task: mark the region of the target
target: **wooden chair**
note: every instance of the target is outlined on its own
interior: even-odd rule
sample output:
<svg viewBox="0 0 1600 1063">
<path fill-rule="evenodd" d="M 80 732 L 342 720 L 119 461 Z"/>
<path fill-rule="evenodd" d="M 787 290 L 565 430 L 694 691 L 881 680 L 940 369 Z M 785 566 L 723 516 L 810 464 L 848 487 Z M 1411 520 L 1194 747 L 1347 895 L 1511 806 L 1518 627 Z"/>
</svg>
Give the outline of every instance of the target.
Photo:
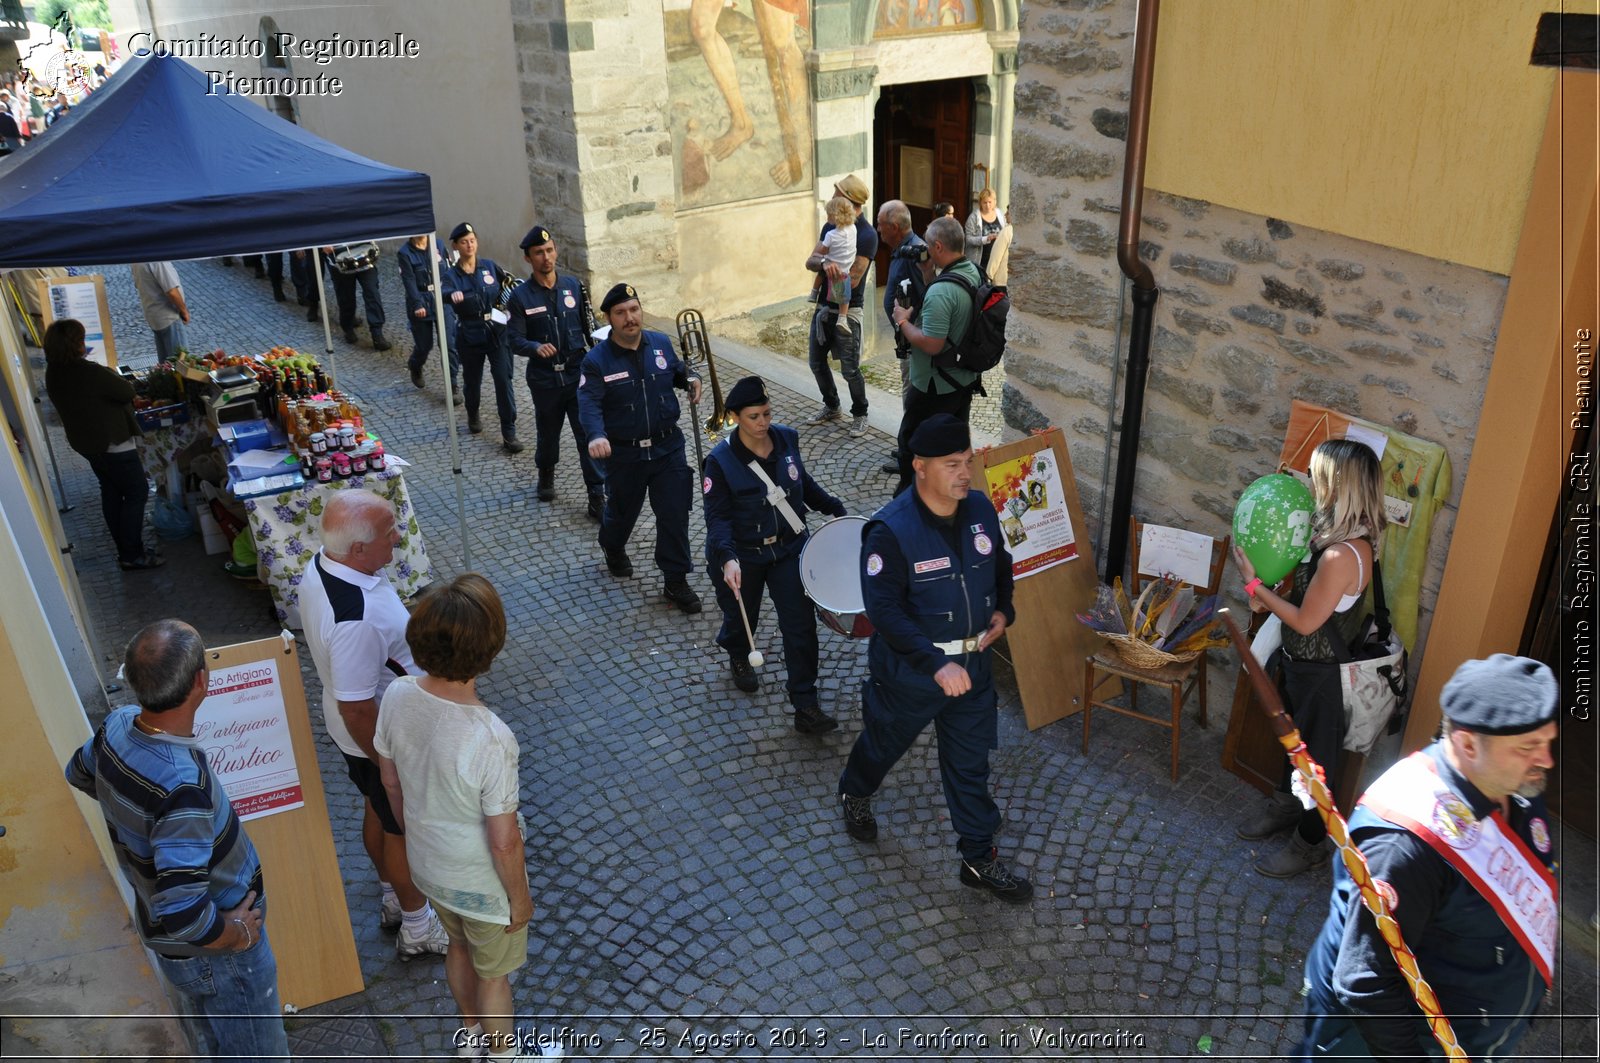
<svg viewBox="0 0 1600 1063">
<path fill-rule="evenodd" d="M 1171 729 L 1171 779 L 1177 781 L 1182 707 L 1191 692 L 1198 689 L 1200 726 L 1208 726 L 1207 686 L 1207 654 L 1203 652 L 1192 661 L 1164 665 L 1154 668 L 1140 668 L 1124 662 L 1108 644 L 1086 659 L 1085 694 L 1083 712 L 1083 752 L 1088 753 L 1092 709 L 1101 708 Z M 1141 546 L 1146 525 L 1135 519 L 1130 521 L 1130 548 L 1132 580 L 1128 595 L 1134 599 L 1149 582 L 1159 578 L 1160 574 L 1141 572 Z M 1219 540 L 1211 540 L 1212 548 L 1208 584 L 1195 588 L 1197 598 L 1216 593 L 1229 555 L 1231 535 Z M 1170 701 L 1170 716 L 1138 712 L 1137 695 L 1139 685 L 1166 687 Z M 1127 708 L 1096 699 L 1096 685 L 1114 677 L 1128 683 Z"/>
</svg>

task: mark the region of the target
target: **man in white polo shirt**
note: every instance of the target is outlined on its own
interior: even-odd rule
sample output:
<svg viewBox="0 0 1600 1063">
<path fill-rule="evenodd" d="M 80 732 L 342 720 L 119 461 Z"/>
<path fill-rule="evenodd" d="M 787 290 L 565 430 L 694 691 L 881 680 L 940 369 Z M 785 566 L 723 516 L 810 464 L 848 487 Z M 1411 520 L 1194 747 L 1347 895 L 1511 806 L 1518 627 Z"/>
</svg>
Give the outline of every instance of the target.
<svg viewBox="0 0 1600 1063">
<path fill-rule="evenodd" d="M 402 961 L 426 953 L 444 954 L 449 939 L 423 894 L 412 884 L 403 832 L 391 809 L 378 770 L 373 743 L 380 698 L 392 677 L 423 673 L 414 663 L 405 636 L 409 614 L 395 591 L 379 573 L 391 561 L 400 537 L 391 503 L 368 491 L 349 489 L 332 492 L 321 522 L 322 547 L 306 570 L 299 589 L 299 605 L 306 638 L 323 690 L 322 699 L 326 728 L 344 756 L 351 778 L 366 799 L 362 841 L 378 872 L 383 892 L 379 926 L 399 931 L 396 950 Z"/>
</svg>

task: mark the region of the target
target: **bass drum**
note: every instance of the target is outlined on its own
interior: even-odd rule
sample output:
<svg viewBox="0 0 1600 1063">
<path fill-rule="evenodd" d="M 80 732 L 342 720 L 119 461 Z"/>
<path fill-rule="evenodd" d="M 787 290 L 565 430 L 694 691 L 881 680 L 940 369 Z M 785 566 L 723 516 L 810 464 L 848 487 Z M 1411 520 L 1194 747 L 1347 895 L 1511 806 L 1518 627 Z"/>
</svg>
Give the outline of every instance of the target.
<svg viewBox="0 0 1600 1063">
<path fill-rule="evenodd" d="M 860 562 L 863 532 L 869 518 L 852 515 L 832 519 L 812 533 L 801 553 L 800 568 L 802 583 L 825 625 L 833 631 L 850 638 L 866 638 L 875 631 L 865 612 L 860 577 Z"/>
</svg>

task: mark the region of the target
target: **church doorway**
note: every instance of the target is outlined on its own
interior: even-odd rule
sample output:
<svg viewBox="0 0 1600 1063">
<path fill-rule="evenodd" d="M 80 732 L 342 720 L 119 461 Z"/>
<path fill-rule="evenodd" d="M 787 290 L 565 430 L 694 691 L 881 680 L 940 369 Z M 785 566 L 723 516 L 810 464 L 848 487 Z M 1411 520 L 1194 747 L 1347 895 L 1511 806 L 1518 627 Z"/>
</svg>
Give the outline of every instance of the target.
<svg viewBox="0 0 1600 1063">
<path fill-rule="evenodd" d="M 914 230 L 920 235 L 932 217 L 933 204 L 943 201 L 954 205 L 957 219 L 964 223 L 971 208 L 974 96 L 972 79 L 955 79 L 884 86 L 876 105 L 873 130 L 875 187 L 872 208 L 874 219 L 877 206 L 890 199 L 900 199 L 909 205 Z M 880 247 L 877 263 L 880 286 L 887 276 L 888 251 Z"/>
</svg>

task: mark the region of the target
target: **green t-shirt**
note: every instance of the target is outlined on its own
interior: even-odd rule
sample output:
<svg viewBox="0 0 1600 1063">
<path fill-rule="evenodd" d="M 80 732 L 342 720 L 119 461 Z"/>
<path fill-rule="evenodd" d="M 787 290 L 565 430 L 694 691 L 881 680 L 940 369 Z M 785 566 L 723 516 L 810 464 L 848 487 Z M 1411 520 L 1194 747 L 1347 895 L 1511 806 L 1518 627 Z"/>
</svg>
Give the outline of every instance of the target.
<svg viewBox="0 0 1600 1063">
<path fill-rule="evenodd" d="M 950 282 L 929 284 L 917 324 L 926 335 L 954 341 L 965 336 L 973 310 L 972 299 L 961 285 Z M 978 375 L 966 370 L 947 368 L 942 374 L 934 368 L 932 356 L 913 348 L 909 357 L 909 380 L 920 391 L 946 395 L 958 389 L 945 379 L 945 373 L 961 387 L 969 387 Z M 964 258 L 960 258 L 946 272 L 956 273 L 975 287 L 981 283 L 981 275 L 977 266 Z"/>
</svg>

